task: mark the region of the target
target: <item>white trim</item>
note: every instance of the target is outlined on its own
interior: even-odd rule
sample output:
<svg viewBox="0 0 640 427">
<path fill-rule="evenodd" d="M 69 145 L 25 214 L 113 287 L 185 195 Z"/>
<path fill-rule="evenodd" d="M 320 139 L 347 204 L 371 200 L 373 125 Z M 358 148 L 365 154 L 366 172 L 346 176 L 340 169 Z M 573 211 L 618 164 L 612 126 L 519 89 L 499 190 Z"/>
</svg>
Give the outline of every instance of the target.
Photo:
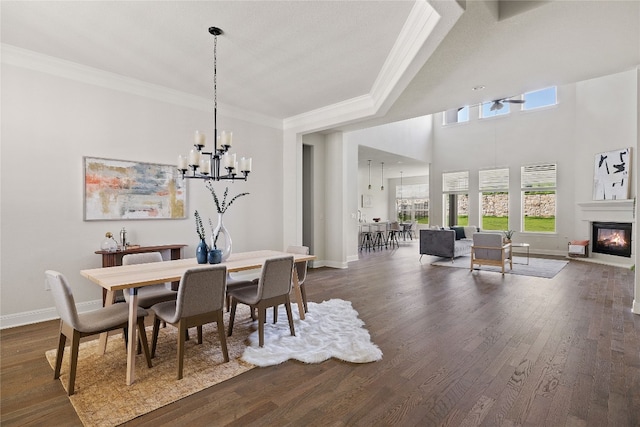
<svg viewBox="0 0 640 427">
<path fill-rule="evenodd" d="M 59 319 L 59 315 L 54 307 L 0 316 L 0 329 L 5 329 L 52 320 Z M 100 300 L 87 301 L 89 302 L 78 303 L 76 306 L 79 313 L 91 311 L 102 307 L 102 301 Z"/>
<path fill-rule="evenodd" d="M 640 315 L 640 301 L 636 299 L 634 299 L 632 307 L 632 312 Z"/>
<path fill-rule="evenodd" d="M 207 98 L 190 94 L 128 77 L 42 54 L 3 43 L 0 45 L 2 52 L 1 59 L 2 63 L 80 82 L 172 104 L 207 112 L 213 112 L 213 105 L 211 100 Z M 281 130 L 283 129 L 283 122 L 276 118 L 218 103 L 219 108 L 226 116 Z"/>
</svg>

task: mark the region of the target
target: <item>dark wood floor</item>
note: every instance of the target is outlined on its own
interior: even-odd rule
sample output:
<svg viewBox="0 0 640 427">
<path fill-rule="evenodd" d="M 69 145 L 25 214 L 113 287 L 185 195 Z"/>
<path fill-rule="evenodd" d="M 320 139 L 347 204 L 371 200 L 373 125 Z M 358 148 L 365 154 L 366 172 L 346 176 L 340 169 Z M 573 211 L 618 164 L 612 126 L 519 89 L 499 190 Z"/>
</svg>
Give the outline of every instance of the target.
<svg viewBox="0 0 640 427">
<path fill-rule="evenodd" d="M 426 256 L 420 264 L 415 242 L 400 249 L 365 253 L 345 271 L 325 268 L 309 271 L 308 296 L 313 301 L 335 298 L 350 300 L 384 354 L 381 362 L 358 365 L 331 360 L 314 366 L 293 362 L 267 368 L 258 368 L 132 421 L 128 425 L 162 426 L 265 425 L 347 425 L 494 426 L 498 425 L 573 426 L 640 426 L 640 315 L 632 314 L 633 276 L 628 270 L 572 260 L 553 280 L 431 266 Z M 81 425 L 59 381 L 54 381 L 43 352 L 56 346 L 57 321 L 1 331 L 1 426 L 28 425 L 66 426 Z"/>
</svg>

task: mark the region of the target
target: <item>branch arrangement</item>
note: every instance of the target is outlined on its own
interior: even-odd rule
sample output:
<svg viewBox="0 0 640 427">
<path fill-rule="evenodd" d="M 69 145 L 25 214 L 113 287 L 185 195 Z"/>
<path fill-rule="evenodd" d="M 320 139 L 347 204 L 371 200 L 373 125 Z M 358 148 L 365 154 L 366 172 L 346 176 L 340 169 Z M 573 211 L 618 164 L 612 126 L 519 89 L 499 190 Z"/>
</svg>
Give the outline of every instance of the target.
<svg viewBox="0 0 640 427">
<path fill-rule="evenodd" d="M 196 209 L 194 216 L 195 216 L 196 226 L 196 230 L 198 235 L 201 240 L 204 240 L 206 236 L 205 237 L 205 232 L 199 212 Z"/>
<path fill-rule="evenodd" d="M 227 199 L 229 187 L 226 187 L 224 192 L 223 197 L 222 203 L 220 203 L 217 195 L 213 186 L 212 181 L 207 181 L 206 184 L 207 189 L 211 192 L 216 206 L 217 212 L 221 214 L 225 213 L 226 211 L 232 204 L 235 200 L 242 196 L 248 195 L 248 192 L 241 193 L 235 196 L 227 203 Z"/>
</svg>

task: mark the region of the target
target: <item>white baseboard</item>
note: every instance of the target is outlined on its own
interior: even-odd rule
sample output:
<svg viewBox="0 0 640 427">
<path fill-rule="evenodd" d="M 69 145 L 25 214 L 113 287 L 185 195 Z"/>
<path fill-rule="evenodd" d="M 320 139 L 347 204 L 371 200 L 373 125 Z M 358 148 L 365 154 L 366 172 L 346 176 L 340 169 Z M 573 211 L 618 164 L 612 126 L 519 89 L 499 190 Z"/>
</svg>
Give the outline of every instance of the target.
<svg viewBox="0 0 640 427">
<path fill-rule="evenodd" d="M 4 329 L 42 322 L 56 319 L 60 319 L 55 307 L 49 308 L 0 316 L 0 329 Z M 102 307 L 102 300 L 96 300 L 77 304 L 78 313 L 95 310 L 96 309 Z"/>
<path fill-rule="evenodd" d="M 634 299 L 632 306 L 632 312 L 636 314 L 640 315 L 640 300 Z"/>
</svg>

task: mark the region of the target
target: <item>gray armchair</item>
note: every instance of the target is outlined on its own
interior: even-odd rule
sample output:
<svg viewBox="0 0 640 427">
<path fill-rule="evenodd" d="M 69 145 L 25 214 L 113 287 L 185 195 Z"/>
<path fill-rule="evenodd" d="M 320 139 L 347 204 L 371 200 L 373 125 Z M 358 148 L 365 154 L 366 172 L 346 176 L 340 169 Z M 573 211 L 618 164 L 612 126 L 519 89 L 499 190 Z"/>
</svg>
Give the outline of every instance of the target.
<svg viewBox="0 0 640 427">
<path fill-rule="evenodd" d="M 509 262 L 509 268 L 512 269 L 512 258 L 511 243 L 503 243 L 503 238 L 501 234 L 493 233 L 478 232 L 473 235 L 473 244 L 471 248 L 471 264 L 470 268 L 472 271 L 475 265 L 489 265 L 501 267 L 502 275 L 505 271 L 505 264 Z"/>
</svg>

